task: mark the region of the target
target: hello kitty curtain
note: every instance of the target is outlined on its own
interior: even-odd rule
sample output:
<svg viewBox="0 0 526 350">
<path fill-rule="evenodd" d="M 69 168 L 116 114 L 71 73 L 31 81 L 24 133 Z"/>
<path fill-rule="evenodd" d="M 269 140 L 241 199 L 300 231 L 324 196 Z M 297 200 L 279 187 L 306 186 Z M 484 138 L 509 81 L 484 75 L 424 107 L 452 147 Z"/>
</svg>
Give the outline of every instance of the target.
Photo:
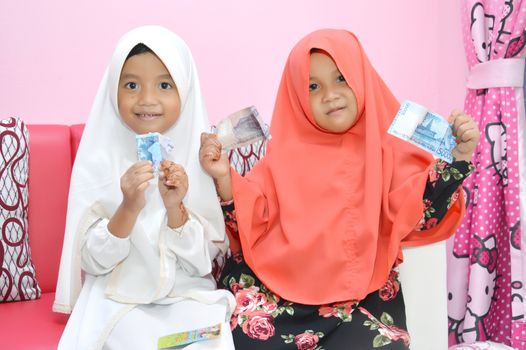
<svg viewBox="0 0 526 350">
<path fill-rule="evenodd" d="M 480 340 L 491 340 L 509 345 L 517 349 L 526 349 L 526 257 L 525 251 L 526 215 L 526 134 L 524 80 L 526 25 L 526 1 L 510 0 L 462 0 L 462 18 L 465 47 L 469 69 L 465 109 L 478 123 L 481 133 L 481 141 L 472 160 L 478 169 L 463 183 L 467 201 L 467 214 L 460 228 L 448 242 L 448 293 L 449 345 Z"/>
</svg>

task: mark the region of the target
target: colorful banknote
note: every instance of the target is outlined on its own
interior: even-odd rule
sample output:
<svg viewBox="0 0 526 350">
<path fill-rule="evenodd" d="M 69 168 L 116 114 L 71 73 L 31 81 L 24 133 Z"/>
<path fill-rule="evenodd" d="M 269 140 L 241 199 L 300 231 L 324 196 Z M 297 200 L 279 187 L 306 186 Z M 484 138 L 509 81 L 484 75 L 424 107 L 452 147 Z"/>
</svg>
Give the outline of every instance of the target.
<svg viewBox="0 0 526 350">
<path fill-rule="evenodd" d="M 158 340 L 158 350 L 181 349 L 185 346 L 192 343 L 203 341 L 216 338 L 220 336 L 221 332 L 221 324 L 217 324 L 212 326 L 184 332 L 181 332 L 161 337 Z"/>
<path fill-rule="evenodd" d="M 270 139 L 268 128 L 261 119 L 257 110 L 254 106 L 250 106 L 230 115 L 226 118 L 222 120 L 217 124 L 216 131 L 218 138 L 222 145 L 223 150 L 227 151 L 231 149 L 240 148 L 264 139 Z"/>
<path fill-rule="evenodd" d="M 391 125 L 388 130 L 389 133 L 411 143 L 444 160 L 450 163 L 453 161 L 452 151 L 456 146 L 456 140 L 452 132 L 452 126 L 441 116 L 428 110 L 424 107 L 411 101 L 406 100 L 402 104 Z"/>
</svg>

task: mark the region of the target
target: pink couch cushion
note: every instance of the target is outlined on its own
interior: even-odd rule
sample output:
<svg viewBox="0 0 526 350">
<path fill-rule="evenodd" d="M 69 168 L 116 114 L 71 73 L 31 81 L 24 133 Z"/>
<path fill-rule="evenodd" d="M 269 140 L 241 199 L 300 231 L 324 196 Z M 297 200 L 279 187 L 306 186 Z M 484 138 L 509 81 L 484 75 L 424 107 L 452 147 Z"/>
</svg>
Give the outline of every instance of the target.
<svg viewBox="0 0 526 350">
<path fill-rule="evenodd" d="M 32 301 L 5 303 L 0 304 L 0 349 L 36 349 L 56 349 L 61 335 L 67 321 L 68 315 L 53 313 L 52 309 L 62 247 L 67 206 L 67 200 L 72 162 L 84 125 L 70 127 L 62 125 L 28 125 L 30 135 L 29 178 L 29 191 L 28 226 L 31 249 L 37 277 L 44 293 L 40 299 Z"/>
<path fill-rule="evenodd" d="M 28 125 L 30 136 L 29 183 L 29 192 L 30 196 L 28 212 L 29 217 L 28 224 L 32 255 L 36 270 L 37 277 L 43 292 L 55 292 L 63 240 L 72 160 L 71 153 L 70 127 L 62 125 Z"/>
<path fill-rule="evenodd" d="M 27 219 L 28 191 L 28 158 L 29 154 L 27 145 L 28 137 L 28 132 L 24 123 L 19 118 L 10 118 L 0 121 L 0 228 L 0 302 L 5 301 L 28 300 L 39 298 L 41 291 L 35 277 L 35 270 L 32 262 L 28 239 Z"/>
<path fill-rule="evenodd" d="M 47 350 L 56 349 L 59 340 L 67 321 L 67 315 L 54 313 L 51 310 L 52 304 L 54 300 L 54 293 L 43 293 L 40 299 L 28 301 L 7 303 L 1 305 L 0 320 L 0 348 L 12 350 Z"/>
<path fill-rule="evenodd" d="M 71 135 L 71 145 L 72 153 L 71 151 L 72 161 L 73 165 L 74 161 L 80 141 L 85 125 L 83 124 L 75 124 L 70 127 Z"/>
</svg>

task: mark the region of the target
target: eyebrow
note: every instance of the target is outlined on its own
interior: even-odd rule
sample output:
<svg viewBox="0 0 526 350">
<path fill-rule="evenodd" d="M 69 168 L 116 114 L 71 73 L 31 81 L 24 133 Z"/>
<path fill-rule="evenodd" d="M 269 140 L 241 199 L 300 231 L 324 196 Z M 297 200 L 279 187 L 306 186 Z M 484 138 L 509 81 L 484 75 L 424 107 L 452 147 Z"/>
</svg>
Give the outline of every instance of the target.
<svg viewBox="0 0 526 350">
<path fill-rule="evenodd" d="M 126 73 L 121 76 L 121 79 L 131 79 L 129 78 L 137 79 L 140 77 L 138 76 L 130 73 Z M 169 79 L 173 80 L 173 79 L 170 74 L 164 74 L 157 77 L 159 79 Z"/>
<path fill-rule="evenodd" d="M 334 75 L 336 74 L 334 73 L 341 74 L 342 74 L 340 70 L 337 68 L 329 74 Z M 318 79 L 316 78 L 318 77 L 314 76 L 309 75 L 309 79 Z"/>
<path fill-rule="evenodd" d="M 137 78 L 139 77 L 133 74 L 128 73 L 126 74 L 121 75 L 121 79 L 128 79 L 133 78 Z"/>
<path fill-rule="evenodd" d="M 168 79 L 173 80 L 172 76 L 169 74 L 163 74 L 165 75 L 161 75 L 157 78 L 164 79 Z"/>
</svg>

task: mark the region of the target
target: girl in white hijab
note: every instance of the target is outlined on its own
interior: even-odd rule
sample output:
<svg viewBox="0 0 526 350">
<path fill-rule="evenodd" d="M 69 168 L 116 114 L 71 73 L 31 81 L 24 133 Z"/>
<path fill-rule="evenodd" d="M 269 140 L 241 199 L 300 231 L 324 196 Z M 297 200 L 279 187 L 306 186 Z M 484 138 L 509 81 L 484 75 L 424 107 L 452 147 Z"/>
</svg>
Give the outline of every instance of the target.
<svg viewBox="0 0 526 350">
<path fill-rule="evenodd" d="M 217 289 L 211 273 L 214 258 L 223 252 L 228 245 L 222 216 L 212 179 L 202 171 L 198 157 L 201 132 L 209 130 L 207 118 L 194 61 L 187 45 L 171 31 L 157 26 L 146 26 L 135 29 L 124 35 L 118 43 L 101 83 L 80 143 L 71 178 L 65 236 L 54 308 L 56 312 L 72 313 L 60 341 L 59 349 L 156 349 L 159 337 L 174 333 L 222 324 L 221 337 L 192 344 L 184 349 L 233 349 L 228 320 L 235 302 L 229 292 Z M 156 131 L 170 138 L 175 146 L 170 161 L 162 164 L 167 169 L 167 177 L 161 171 L 158 180 L 151 162 L 137 160 L 136 135 Z"/>
</svg>

